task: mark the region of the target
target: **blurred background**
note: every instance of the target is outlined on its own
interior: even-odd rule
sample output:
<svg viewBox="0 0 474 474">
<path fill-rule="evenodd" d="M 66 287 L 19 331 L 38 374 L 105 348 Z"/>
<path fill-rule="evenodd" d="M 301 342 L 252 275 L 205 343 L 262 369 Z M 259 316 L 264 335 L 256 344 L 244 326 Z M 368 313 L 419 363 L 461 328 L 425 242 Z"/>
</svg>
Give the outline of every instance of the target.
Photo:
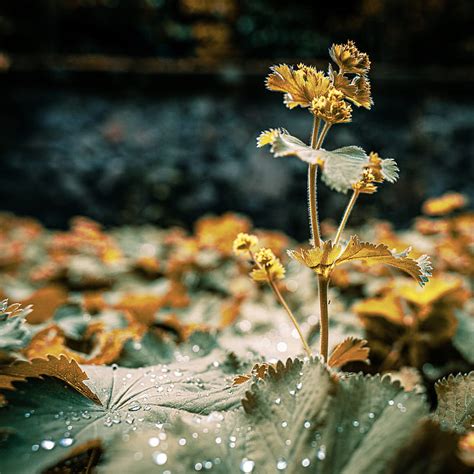
<svg viewBox="0 0 474 474">
<path fill-rule="evenodd" d="M 314 64 L 327 69 L 329 45 L 351 39 L 372 58 L 371 81 L 375 105 L 371 111 L 355 110 L 353 124 L 334 126 L 325 145 L 328 149 L 355 144 L 397 160 L 402 171 L 398 184 L 382 186 L 376 196 L 364 196 L 352 218 L 353 225 L 372 217 L 388 218 L 401 228 L 419 214 L 422 200 L 453 189 L 473 197 L 474 51 L 473 0 L 356 0 L 349 2 L 263 0 L 1 0 L 0 5 L 0 178 L 0 209 L 38 218 L 47 226 L 63 229 L 73 215 L 87 215 L 107 225 L 153 223 L 162 226 L 179 224 L 189 227 L 200 215 L 231 210 L 248 214 L 259 227 L 278 228 L 299 239 L 307 239 L 306 166 L 294 158 L 272 159 L 267 149 L 256 150 L 255 140 L 261 130 L 280 126 L 306 141 L 310 135 L 311 117 L 306 110 L 284 108 L 281 95 L 265 90 L 264 79 L 270 65 L 281 62 Z M 322 218 L 339 217 L 348 198 L 320 186 Z"/>
</svg>

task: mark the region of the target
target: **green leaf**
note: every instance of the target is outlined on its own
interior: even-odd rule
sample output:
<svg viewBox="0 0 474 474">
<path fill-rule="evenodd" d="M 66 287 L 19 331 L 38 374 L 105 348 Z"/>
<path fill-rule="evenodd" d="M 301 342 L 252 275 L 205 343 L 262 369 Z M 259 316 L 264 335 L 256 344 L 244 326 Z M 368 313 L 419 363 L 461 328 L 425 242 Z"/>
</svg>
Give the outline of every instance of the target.
<svg viewBox="0 0 474 474">
<path fill-rule="evenodd" d="M 117 472 L 121 467 L 127 471 L 141 473 L 151 472 L 159 466 L 178 474 L 209 469 L 218 473 L 241 472 L 275 473 L 280 471 L 290 473 L 306 472 L 317 473 L 360 473 L 369 474 L 384 473 L 399 449 L 404 445 L 416 428 L 416 421 L 426 414 L 427 408 L 423 398 L 413 393 L 404 392 L 398 383 L 392 383 L 388 377 L 349 376 L 338 380 L 317 360 L 305 362 L 289 360 L 286 364 L 278 362 L 276 368 L 270 368 L 263 382 L 255 380 L 242 402 L 243 408 L 225 413 L 217 412 L 207 416 L 193 416 L 185 415 L 171 425 L 164 425 L 158 429 L 134 435 L 127 441 L 118 441 L 106 455 L 103 472 Z M 160 439 L 159 444 L 149 443 L 152 437 Z M 141 453 L 139 460 L 132 461 L 135 452 Z"/>
<path fill-rule="evenodd" d="M 449 375 L 436 383 L 435 387 L 438 398 L 438 405 L 433 417 L 443 428 L 447 428 L 459 432 L 465 432 L 472 429 L 474 422 L 474 370 L 468 374 Z"/>
<path fill-rule="evenodd" d="M 131 369 L 90 366 L 83 367 L 90 379 L 87 383 L 104 405 L 99 406 L 67 385 L 55 378 L 50 377 L 29 379 L 25 382 L 13 382 L 17 390 L 4 392 L 7 404 L 0 412 L 0 430 L 7 433 L 7 438 L 0 445 L 0 454 L 2 461 L 2 472 L 38 473 L 71 454 L 74 447 L 92 440 L 99 439 L 107 445 L 115 435 L 126 436 L 133 432 L 155 427 L 157 423 L 167 422 L 187 413 L 207 415 L 216 410 L 227 411 L 239 406 L 243 391 L 243 387 L 231 387 L 232 376 L 227 377 L 216 362 L 216 353 L 209 356 L 187 361 L 187 359 L 168 365 L 160 365 L 144 369 Z"/>
<path fill-rule="evenodd" d="M 0 351 L 7 352 L 14 352 L 25 347 L 28 344 L 31 337 L 31 331 L 26 322 L 26 317 L 31 311 L 31 307 L 23 308 L 16 304 L 9 306 L 7 300 L 3 300 L 0 304 Z"/>
<path fill-rule="evenodd" d="M 153 333 L 147 332 L 139 342 L 129 340 L 125 345 L 118 363 L 120 366 L 133 368 L 144 367 L 165 363 L 169 363 L 175 360 L 177 351 L 179 356 L 191 359 L 207 355 L 213 350 L 218 347 L 215 336 L 209 333 L 197 331 L 191 335 L 186 342 L 178 345 L 173 341 L 166 337 L 157 338 Z"/>
<path fill-rule="evenodd" d="M 90 321 L 90 316 L 85 313 L 79 304 L 66 304 L 57 309 L 53 317 L 54 322 L 63 330 L 65 335 L 70 338 L 76 340 L 81 340 L 85 332 Z"/>
<path fill-rule="evenodd" d="M 322 174 L 323 181 L 331 188 L 339 192 L 345 193 L 350 189 L 352 189 L 352 185 L 361 179 L 364 167 L 368 162 L 368 156 L 362 148 L 355 146 L 348 146 L 331 151 L 325 151 L 322 158 L 324 162 Z"/>
<path fill-rule="evenodd" d="M 471 314 L 461 311 L 457 311 L 455 313 L 458 323 L 456 333 L 453 339 L 453 345 L 469 363 L 474 364 L 474 318 Z"/>
</svg>

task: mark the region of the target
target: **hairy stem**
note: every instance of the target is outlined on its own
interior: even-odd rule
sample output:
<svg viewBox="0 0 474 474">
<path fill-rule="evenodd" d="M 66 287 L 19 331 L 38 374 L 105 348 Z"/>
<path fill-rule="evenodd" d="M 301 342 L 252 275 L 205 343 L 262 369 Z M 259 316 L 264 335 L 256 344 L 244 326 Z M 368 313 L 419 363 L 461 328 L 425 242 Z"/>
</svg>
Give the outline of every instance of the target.
<svg viewBox="0 0 474 474">
<path fill-rule="evenodd" d="M 314 147 L 315 149 L 319 149 L 321 147 L 328 132 L 331 127 L 331 124 L 326 122 L 325 123 L 320 134 L 315 146 Z"/>
<path fill-rule="evenodd" d="M 320 305 L 320 353 L 326 363 L 328 359 L 329 333 L 328 301 L 328 294 L 329 278 L 323 276 L 318 274 L 319 299 Z"/>
<path fill-rule="evenodd" d="M 319 247 L 321 244 L 320 232 L 318 216 L 316 187 L 317 183 L 317 176 L 318 164 L 309 164 L 308 169 L 308 200 L 310 220 L 310 225 L 312 244 L 315 247 Z M 313 126 L 311 140 L 311 147 L 316 148 L 318 137 L 320 124 L 320 120 L 318 117 L 314 116 Z"/>
<path fill-rule="evenodd" d="M 305 352 L 307 353 L 308 357 L 312 357 L 312 353 L 310 348 L 307 342 L 295 317 L 292 312 L 275 283 L 269 275 L 268 278 L 268 282 L 280 304 L 281 304 L 286 311 L 298 333 L 304 348 Z"/>
<path fill-rule="evenodd" d="M 337 231 L 334 241 L 334 245 L 337 245 L 343 232 L 348 220 L 351 213 L 353 209 L 357 199 L 360 193 L 358 190 L 354 190 L 354 191 L 348 204 L 346 208 L 343 216 Z"/>
</svg>

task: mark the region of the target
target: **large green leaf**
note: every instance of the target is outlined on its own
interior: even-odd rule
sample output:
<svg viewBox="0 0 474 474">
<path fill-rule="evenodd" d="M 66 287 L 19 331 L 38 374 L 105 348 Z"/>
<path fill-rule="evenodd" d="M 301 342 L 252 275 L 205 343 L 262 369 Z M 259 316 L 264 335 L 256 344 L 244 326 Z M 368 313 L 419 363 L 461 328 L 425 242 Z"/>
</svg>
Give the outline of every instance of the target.
<svg viewBox="0 0 474 474">
<path fill-rule="evenodd" d="M 8 433 L 7 439 L 0 445 L 0 472 L 37 473 L 68 456 L 76 446 L 98 438 L 106 444 L 116 435 L 122 436 L 167 422 L 187 413 L 206 415 L 216 410 L 226 411 L 239 406 L 244 387 L 231 387 L 233 377 L 227 375 L 214 352 L 205 357 L 193 360 L 184 360 L 168 365 L 160 365 L 144 369 L 127 369 L 114 367 L 84 366 L 90 380 L 86 382 L 101 401 L 103 406 L 98 405 L 57 379 L 48 377 L 29 379 L 25 382 L 15 382 L 16 391 L 5 391 L 7 405 L 0 410 L 1 430 Z"/>
<path fill-rule="evenodd" d="M 417 420 L 426 414 L 427 408 L 422 396 L 405 392 L 398 383 L 394 384 L 388 378 L 356 376 L 347 376 L 338 380 L 317 360 L 304 362 L 290 360 L 285 364 L 279 362 L 275 368 L 271 368 L 263 381 L 254 380 L 242 401 L 243 408 L 225 413 L 217 412 L 207 416 L 185 416 L 179 421 L 134 435 L 127 441 L 117 440 L 107 454 L 101 471 L 110 473 L 123 469 L 128 472 L 144 473 L 151 472 L 159 466 L 178 474 L 209 469 L 219 473 L 242 472 L 273 473 L 277 472 L 296 473 L 302 472 L 367 474 L 384 473 L 396 454 L 414 432 Z M 139 460 L 132 455 L 139 452 Z"/>
<path fill-rule="evenodd" d="M 433 416 L 435 420 L 439 422 L 441 426 L 458 432 L 465 432 L 472 429 L 474 422 L 474 371 L 467 374 L 449 375 L 448 377 L 441 380 L 436 383 L 435 387 L 438 398 L 438 405 Z"/>
</svg>

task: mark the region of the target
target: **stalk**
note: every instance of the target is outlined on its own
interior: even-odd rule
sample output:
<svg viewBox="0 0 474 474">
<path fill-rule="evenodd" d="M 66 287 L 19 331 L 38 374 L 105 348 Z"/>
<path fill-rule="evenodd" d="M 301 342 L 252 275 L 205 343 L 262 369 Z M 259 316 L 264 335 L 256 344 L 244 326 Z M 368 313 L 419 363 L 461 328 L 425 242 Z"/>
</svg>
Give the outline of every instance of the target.
<svg viewBox="0 0 474 474">
<path fill-rule="evenodd" d="M 317 191 L 316 189 L 318 164 L 309 164 L 308 169 L 308 200 L 310 219 L 310 225 L 312 244 L 315 247 L 319 247 L 321 244 L 320 232 L 318 216 L 317 201 Z M 315 149 L 317 145 L 320 123 L 320 119 L 314 115 L 313 127 L 311 141 L 311 147 Z"/>
<path fill-rule="evenodd" d="M 329 331 L 328 303 L 328 292 L 329 280 L 326 276 L 318 275 L 319 298 L 320 306 L 320 353 L 326 363 L 328 359 Z"/>
<path fill-rule="evenodd" d="M 269 274 L 268 282 L 280 304 L 281 304 L 286 311 L 298 333 L 306 353 L 311 359 L 312 353 L 310 348 L 306 340 L 296 319 L 288 305 L 270 276 Z"/>
<path fill-rule="evenodd" d="M 358 190 L 354 190 L 354 191 L 348 204 L 345 210 L 344 214 L 337 231 L 334 241 L 334 245 L 337 245 L 343 232 L 354 206 L 360 193 Z"/>
</svg>

